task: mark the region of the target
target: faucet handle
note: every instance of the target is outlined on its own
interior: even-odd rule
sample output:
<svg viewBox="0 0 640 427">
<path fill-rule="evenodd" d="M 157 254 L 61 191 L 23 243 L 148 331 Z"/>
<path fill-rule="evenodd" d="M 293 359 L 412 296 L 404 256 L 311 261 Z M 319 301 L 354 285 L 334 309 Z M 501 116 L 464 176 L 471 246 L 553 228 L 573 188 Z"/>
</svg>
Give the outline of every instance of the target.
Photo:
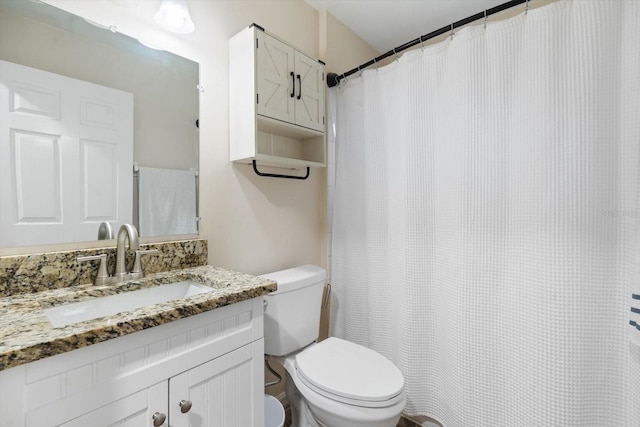
<svg viewBox="0 0 640 427">
<path fill-rule="evenodd" d="M 107 254 L 97 254 L 99 255 L 77 257 L 77 262 L 83 262 L 95 260 L 100 260 L 98 271 L 94 281 L 94 285 L 98 286 L 99 285 L 104 285 L 109 277 L 107 270 Z"/>
<path fill-rule="evenodd" d="M 131 279 L 138 279 L 144 277 L 144 272 L 141 265 L 141 259 L 142 255 L 156 254 L 159 253 L 158 249 L 150 249 L 146 250 L 135 250 L 135 256 L 133 268 L 131 272 Z"/>
</svg>

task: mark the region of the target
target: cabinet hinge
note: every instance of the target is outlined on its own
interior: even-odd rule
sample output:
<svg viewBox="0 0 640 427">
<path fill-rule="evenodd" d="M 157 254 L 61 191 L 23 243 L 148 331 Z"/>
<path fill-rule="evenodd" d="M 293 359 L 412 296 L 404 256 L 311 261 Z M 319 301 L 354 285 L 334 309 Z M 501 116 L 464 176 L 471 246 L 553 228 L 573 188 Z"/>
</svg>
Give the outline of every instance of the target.
<svg viewBox="0 0 640 427">
<path fill-rule="evenodd" d="M 256 49 L 258 49 L 259 45 L 259 41 L 257 37 L 256 39 Z"/>
<path fill-rule="evenodd" d="M 325 77 L 324 76 L 324 72 L 322 72 L 322 80 L 323 82 Z"/>
<path fill-rule="evenodd" d="M 259 104 L 259 94 L 256 94 L 256 103 Z"/>
<path fill-rule="evenodd" d="M 323 115 L 323 126 L 325 123 L 325 118 Z"/>
</svg>

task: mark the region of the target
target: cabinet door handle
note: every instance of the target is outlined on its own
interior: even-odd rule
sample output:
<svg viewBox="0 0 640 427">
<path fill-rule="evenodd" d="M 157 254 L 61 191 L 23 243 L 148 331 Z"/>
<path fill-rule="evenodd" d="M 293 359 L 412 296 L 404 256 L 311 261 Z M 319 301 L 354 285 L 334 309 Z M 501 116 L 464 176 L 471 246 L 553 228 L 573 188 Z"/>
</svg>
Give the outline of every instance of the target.
<svg viewBox="0 0 640 427">
<path fill-rule="evenodd" d="M 182 413 L 186 413 L 189 412 L 192 406 L 192 402 L 188 400 L 181 400 L 179 403 L 180 408 Z"/>
<path fill-rule="evenodd" d="M 302 92 L 301 77 L 299 73 L 297 76 L 297 78 L 299 86 L 299 93 L 297 97 L 297 100 L 300 100 L 301 98 Z"/>
<path fill-rule="evenodd" d="M 290 96 L 291 97 L 293 98 L 295 95 L 295 81 L 294 72 L 292 71 L 291 70 L 290 74 L 292 78 L 292 90 Z"/>
<path fill-rule="evenodd" d="M 166 420 L 166 415 L 162 413 L 158 412 L 156 412 L 152 415 L 153 425 L 155 427 L 159 427 L 163 425 Z"/>
</svg>

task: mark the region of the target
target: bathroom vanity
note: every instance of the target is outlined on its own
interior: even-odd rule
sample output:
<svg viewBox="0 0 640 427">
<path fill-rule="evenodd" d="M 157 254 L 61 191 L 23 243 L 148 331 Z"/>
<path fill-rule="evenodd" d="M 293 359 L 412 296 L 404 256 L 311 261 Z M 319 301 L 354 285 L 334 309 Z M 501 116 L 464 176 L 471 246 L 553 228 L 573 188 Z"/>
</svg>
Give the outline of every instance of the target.
<svg viewBox="0 0 640 427">
<path fill-rule="evenodd" d="M 15 427 L 58 426 L 73 427 L 100 426 L 239 426 L 263 426 L 263 296 L 277 288 L 274 281 L 207 266 L 150 275 L 144 279 L 118 286 L 99 286 L 85 285 L 0 298 L 0 426 Z M 212 287 L 213 291 L 54 328 L 44 311 L 47 307 L 100 298 L 110 292 L 129 292 L 174 282 L 188 279 Z"/>
</svg>

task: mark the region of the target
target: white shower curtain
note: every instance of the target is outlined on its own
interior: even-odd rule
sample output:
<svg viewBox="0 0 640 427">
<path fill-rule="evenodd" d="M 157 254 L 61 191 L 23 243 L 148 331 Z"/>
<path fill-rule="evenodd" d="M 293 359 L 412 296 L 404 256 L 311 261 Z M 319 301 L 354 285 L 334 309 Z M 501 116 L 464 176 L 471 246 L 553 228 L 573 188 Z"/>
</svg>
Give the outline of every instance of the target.
<svg viewBox="0 0 640 427">
<path fill-rule="evenodd" d="M 409 52 L 390 65 L 344 82 L 337 91 L 337 162 L 332 241 L 332 334 L 373 348 L 392 360 L 404 373 L 408 398 L 406 414 L 431 416 L 448 427 L 639 427 L 640 422 L 640 341 L 630 321 L 631 293 L 640 290 L 640 0 L 576 1 L 560 1 L 502 22 L 462 30 L 441 44 Z"/>
</svg>

